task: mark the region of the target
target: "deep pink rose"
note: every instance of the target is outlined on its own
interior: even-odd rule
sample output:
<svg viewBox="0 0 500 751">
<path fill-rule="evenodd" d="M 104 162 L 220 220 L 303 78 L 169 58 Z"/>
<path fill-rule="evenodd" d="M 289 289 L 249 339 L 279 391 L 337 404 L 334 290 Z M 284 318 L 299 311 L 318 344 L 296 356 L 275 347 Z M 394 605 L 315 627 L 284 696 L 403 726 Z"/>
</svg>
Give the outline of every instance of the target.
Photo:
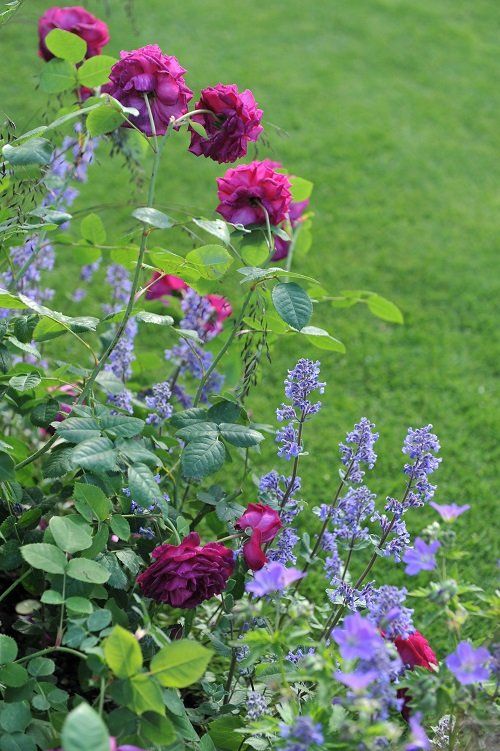
<svg viewBox="0 0 500 751">
<path fill-rule="evenodd" d="M 249 539 L 243 546 L 243 553 L 245 561 L 250 569 L 255 571 L 261 569 L 267 561 L 267 558 L 264 551 L 261 547 L 263 543 L 267 543 L 272 541 L 282 526 L 282 523 L 278 512 L 268 506 L 261 503 L 250 503 L 243 515 L 235 522 L 235 528 L 242 530 L 252 529 L 252 532 Z"/>
<path fill-rule="evenodd" d="M 222 296 L 213 294 L 209 294 L 205 297 L 210 303 L 214 310 L 214 314 L 213 319 L 207 325 L 207 331 L 211 333 L 214 332 L 217 334 L 221 332 L 223 327 L 222 326 L 224 320 L 233 314 L 232 307 L 228 300 Z"/>
<path fill-rule="evenodd" d="M 86 58 L 101 54 L 103 48 L 110 40 L 107 24 L 94 16 L 84 8 L 80 6 L 69 6 L 67 7 L 54 7 L 47 9 L 38 21 L 39 43 L 39 55 L 47 61 L 54 57 L 45 44 L 45 39 L 48 33 L 54 29 L 61 29 L 72 33 L 82 38 L 87 44 Z"/>
<path fill-rule="evenodd" d="M 217 179 L 219 203 L 217 210 L 223 218 L 232 223 L 246 225 L 263 225 L 267 222 L 262 207 L 268 212 L 270 224 L 277 226 L 284 221 L 290 209 L 291 197 L 291 185 L 288 176 L 278 172 L 266 161 L 253 161 L 253 162 L 228 169 L 223 177 Z"/>
<path fill-rule="evenodd" d="M 258 109 L 252 92 L 248 89 L 240 93 L 235 85 L 226 85 L 218 83 L 215 87 L 204 88 L 194 109 L 210 110 L 210 113 L 201 113 L 194 115 L 191 119 L 203 126 L 209 138 L 205 138 L 190 127 L 191 135 L 190 151 L 198 156 L 202 155 L 210 158 L 220 163 L 233 162 L 246 155 L 248 142 L 257 140 L 263 129 L 260 124 L 262 117 L 262 110 Z"/>
<path fill-rule="evenodd" d="M 120 55 L 121 59 L 112 67 L 110 74 L 110 82 L 102 89 L 127 107 L 134 107 L 140 112 L 139 116 L 131 116 L 132 122 L 147 136 L 153 135 L 144 95 L 148 97 L 157 135 L 161 135 L 165 133 L 171 117 L 177 118 L 187 113 L 188 103 L 194 94 L 186 84 L 183 75 L 186 71 L 180 65 L 176 57 L 163 54 L 158 45 L 148 45 L 131 52 L 122 51 Z M 124 127 L 131 127 L 128 123 L 124 123 Z"/>
<path fill-rule="evenodd" d="M 291 202 L 289 213 L 289 218 L 292 229 L 295 229 L 303 220 L 303 215 L 309 205 L 309 199 L 299 202 Z M 273 261 L 278 261 L 288 256 L 291 242 L 276 236 L 275 239 L 275 252 L 272 258 Z"/>
<path fill-rule="evenodd" d="M 152 300 L 171 295 L 189 288 L 185 281 L 181 278 L 173 275 L 163 274 L 159 272 L 155 272 L 147 284 L 151 284 L 146 293 L 146 299 Z M 154 280 L 153 284 L 150 283 Z"/>
<path fill-rule="evenodd" d="M 144 572 L 137 577 L 137 581 L 145 595 L 159 602 L 165 603 L 177 608 L 190 609 L 224 590 L 228 579 L 234 568 L 233 552 L 215 541 L 201 547 L 198 533 L 192 532 L 178 545 L 164 544 L 154 549 L 151 556 L 156 559 Z"/>
<path fill-rule="evenodd" d="M 401 637 L 397 637 L 393 640 L 399 655 L 403 663 L 413 669 L 416 665 L 431 671 L 433 665 L 438 665 L 438 660 L 427 639 L 418 631 L 414 631 L 407 639 Z"/>
</svg>

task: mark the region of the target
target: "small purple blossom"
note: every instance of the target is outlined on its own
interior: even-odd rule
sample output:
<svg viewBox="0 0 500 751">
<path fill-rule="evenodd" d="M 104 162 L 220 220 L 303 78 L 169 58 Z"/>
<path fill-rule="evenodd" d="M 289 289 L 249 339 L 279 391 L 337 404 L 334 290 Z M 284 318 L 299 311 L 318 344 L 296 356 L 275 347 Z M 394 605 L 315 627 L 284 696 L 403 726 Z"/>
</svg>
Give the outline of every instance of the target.
<svg viewBox="0 0 500 751">
<path fill-rule="evenodd" d="M 452 522 L 458 517 L 465 512 L 470 509 L 470 505 L 464 505 L 460 506 L 456 504 L 441 505 L 434 502 L 430 502 L 430 506 L 436 510 L 441 517 L 445 522 Z"/>
<path fill-rule="evenodd" d="M 438 469 L 441 459 L 433 455 L 440 450 L 440 444 L 436 435 L 431 432 L 432 425 L 430 424 L 422 428 L 417 429 L 409 428 L 402 450 L 413 462 L 404 465 L 404 472 L 408 476 L 410 488 L 406 494 L 404 509 L 421 506 L 433 497 L 436 486 L 431 484 L 428 479 L 429 475 Z"/>
<path fill-rule="evenodd" d="M 411 576 L 417 575 L 421 571 L 429 571 L 434 570 L 437 564 L 435 554 L 441 545 L 437 539 L 428 544 L 422 539 L 417 537 L 414 542 L 414 547 L 407 550 L 403 557 L 403 562 L 407 564 L 404 572 Z"/>
<path fill-rule="evenodd" d="M 359 612 L 345 618 L 342 628 L 336 628 L 332 631 L 332 635 L 339 646 L 341 656 L 345 659 L 369 659 L 375 655 L 377 650 L 383 642 L 382 638 L 377 629 L 367 618 L 362 617 Z"/>
<path fill-rule="evenodd" d="M 375 443 L 379 437 L 379 433 L 374 432 L 375 425 L 369 421 L 366 417 L 363 417 L 346 436 L 345 443 L 339 443 L 342 464 L 348 469 L 348 475 L 350 483 L 361 483 L 365 473 L 361 468 L 362 464 L 366 465 L 369 470 L 373 468 L 377 459 L 377 455 L 373 449 Z M 354 446 L 347 445 L 354 444 Z"/>
<path fill-rule="evenodd" d="M 146 396 L 145 401 L 147 407 L 152 411 L 146 419 L 146 423 L 157 425 L 171 417 L 173 410 L 170 400 L 172 395 L 171 387 L 168 381 L 155 384 L 152 388 L 152 395 Z"/>
<path fill-rule="evenodd" d="M 350 487 L 344 496 L 339 500 L 337 508 L 333 509 L 331 513 L 333 527 L 337 538 L 355 541 L 368 539 L 369 531 L 364 522 L 374 513 L 375 507 L 375 494 L 371 493 L 366 486 L 354 487 Z"/>
<path fill-rule="evenodd" d="M 297 569 L 293 568 L 287 568 L 280 562 L 275 561 L 269 563 L 259 570 L 255 572 L 252 580 L 246 584 L 246 590 L 259 598 L 273 592 L 281 591 L 297 580 L 302 578 L 305 574 Z"/>
<path fill-rule="evenodd" d="M 283 530 L 273 548 L 269 550 L 268 557 L 270 561 L 277 561 L 285 565 L 288 563 L 296 564 L 297 557 L 294 551 L 294 549 L 299 539 L 295 529 L 290 527 Z"/>
<path fill-rule="evenodd" d="M 422 716 L 420 712 L 410 716 L 408 721 L 411 735 L 410 742 L 405 747 L 405 751 L 428 751 L 431 747 L 431 743 L 421 723 Z"/>
<path fill-rule="evenodd" d="M 293 369 L 288 371 L 288 375 L 285 379 L 285 394 L 292 403 L 293 407 L 300 409 L 305 415 L 313 414 L 319 410 L 321 403 L 311 404 L 308 398 L 313 391 L 318 390 L 320 394 L 324 393 L 325 383 L 318 380 L 320 369 L 320 362 L 301 358 Z"/>
<path fill-rule="evenodd" d="M 491 659 L 491 655 L 485 647 L 474 648 L 470 642 L 466 641 L 462 641 L 458 645 L 455 651 L 445 659 L 445 664 L 459 682 L 463 685 L 478 683 L 488 680 L 491 671 L 489 665 Z"/>
<path fill-rule="evenodd" d="M 311 717 L 306 715 L 297 718 L 292 726 L 282 723 L 280 726 L 280 737 L 287 742 L 281 746 L 282 751 L 309 751 L 312 744 L 324 744 L 324 738 L 321 723 L 315 723 Z"/>
<path fill-rule="evenodd" d="M 278 456 L 289 460 L 299 455 L 302 451 L 302 447 L 298 440 L 298 431 L 290 424 L 276 431 L 276 442 L 280 444 L 278 451 Z"/>
<path fill-rule="evenodd" d="M 415 630 L 412 621 L 413 610 L 404 606 L 407 591 L 404 587 L 400 589 L 394 586 L 386 585 L 372 591 L 368 600 L 368 606 L 369 610 L 368 615 L 369 620 L 385 633 L 388 638 L 393 639 L 398 636 L 407 639 L 410 634 Z"/>
<path fill-rule="evenodd" d="M 333 676 L 339 681 L 355 692 L 361 692 L 378 677 L 375 670 L 370 670 L 366 672 L 361 671 L 349 673 L 344 673 L 338 670 Z"/>
<path fill-rule="evenodd" d="M 256 720 L 266 712 L 268 707 L 268 702 L 264 695 L 260 692 L 252 690 L 247 693 L 247 718 L 252 721 Z"/>
<path fill-rule="evenodd" d="M 301 660 L 308 656 L 314 655 L 316 653 L 316 649 L 313 647 L 308 648 L 305 652 L 303 648 L 300 647 L 294 650 L 290 650 L 286 656 L 286 659 L 295 665 L 298 665 Z"/>
</svg>

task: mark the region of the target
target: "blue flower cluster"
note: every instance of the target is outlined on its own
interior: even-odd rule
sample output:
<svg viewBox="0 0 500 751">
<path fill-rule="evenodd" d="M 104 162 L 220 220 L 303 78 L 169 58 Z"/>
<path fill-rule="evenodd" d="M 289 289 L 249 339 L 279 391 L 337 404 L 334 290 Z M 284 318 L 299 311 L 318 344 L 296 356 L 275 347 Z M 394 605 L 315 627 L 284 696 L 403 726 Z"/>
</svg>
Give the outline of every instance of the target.
<svg viewBox="0 0 500 751">
<path fill-rule="evenodd" d="M 165 420 L 172 416 L 173 410 L 170 400 L 172 393 L 171 387 L 168 381 L 153 385 L 151 395 L 146 396 L 145 401 L 146 405 L 152 412 L 147 416 L 146 421 L 149 424 L 159 425 Z"/>
<path fill-rule="evenodd" d="M 288 725 L 283 722 L 280 726 L 280 737 L 286 742 L 279 747 L 284 751 L 310 751 L 311 746 L 315 744 L 319 745 L 324 743 L 324 736 L 322 730 L 322 724 L 314 722 L 310 716 L 306 715 L 298 717 L 292 725 Z"/>
</svg>

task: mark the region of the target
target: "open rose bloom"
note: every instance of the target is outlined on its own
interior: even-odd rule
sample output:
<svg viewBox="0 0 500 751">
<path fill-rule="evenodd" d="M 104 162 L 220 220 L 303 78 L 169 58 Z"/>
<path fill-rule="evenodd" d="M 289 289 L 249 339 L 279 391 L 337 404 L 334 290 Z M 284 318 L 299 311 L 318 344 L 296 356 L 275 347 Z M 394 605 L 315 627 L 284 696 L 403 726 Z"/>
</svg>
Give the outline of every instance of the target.
<svg viewBox="0 0 500 751">
<path fill-rule="evenodd" d="M 153 549 L 152 556 L 155 560 L 144 572 L 137 577 L 137 581 L 145 595 L 159 602 L 165 603 L 177 608 L 192 609 L 202 602 L 224 591 L 228 579 L 234 568 L 233 552 L 217 542 L 211 542 L 204 546 L 200 546 L 200 536 L 193 531 L 178 545 L 165 544 Z"/>
<path fill-rule="evenodd" d="M 80 6 L 67 6 L 48 8 L 38 21 L 39 43 L 39 55 L 48 61 L 54 57 L 45 44 L 45 39 L 49 32 L 55 29 L 65 30 L 78 36 L 87 43 L 86 57 L 89 58 L 101 54 L 104 46 L 109 42 L 110 37 L 107 24 L 94 16 L 84 8 Z"/>
<path fill-rule="evenodd" d="M 112 96 L 125 106 L 137 108 L 139 116 L 133 116 L 134 125 L 148 136 L 153 136 L 153 131 L 145 98 L 147 96 L 157 136 L 166 133 L 171 117 L 178 118 L 187 113 L 188 103 L 194 94 L 184 81 L 185 69 L 180 65 L 176 57 L 164 54 L 158 45 L 148 45 L 130 52 L 122 51 L 118 62 L 111 68 L 110 83 L 103 87 L 104 91 Z M 126 121 L 123 127 L 132 127 Z"/>
<path fill-rule="evenodd" d="M 216 210 L 225 220 L 234 224 L 251 225 L 266 225 L 266 213 L 271 225 L 277 226 L 287 218 L 290 209 L 291 199 L 291 185 L 288 176 L 277 172 L 269 161 L 265 160 L 241 165 L 235 168 L 228 169 L 224 176 L 217 179 L 219 203 Z"/>
</svg>

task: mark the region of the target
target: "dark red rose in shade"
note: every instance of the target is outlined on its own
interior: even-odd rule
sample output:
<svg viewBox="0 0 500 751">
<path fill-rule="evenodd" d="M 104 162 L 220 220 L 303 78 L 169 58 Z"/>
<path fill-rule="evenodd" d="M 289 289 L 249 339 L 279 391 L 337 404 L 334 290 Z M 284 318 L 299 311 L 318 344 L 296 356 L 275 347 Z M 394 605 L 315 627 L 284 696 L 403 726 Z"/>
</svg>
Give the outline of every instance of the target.
<svg viewBox="0 0 500 751">
<path fill-rule="evenodd" d="M 411 669 L 418 666 L 431 670 L 433 665 L 438 665 L 438 660 L 427 640 L 419 631 L 414 631 L 406 640 L 401 637 L 394 638 L 394 644 L 403 663 Z"/>
<path fill-rule="evenodd" d="M 196 114 L 191 119 L 203 126 L 207 134 L 207 139 L 190 127 L 191 135 L 190 151 L 198 156 L 202 155 L 210 158 L 220 163 L 233 162 L 246 155 L 248 142 L 257 140 L 263 129 L 260 124 L 262 117 L 262 110 L 258 109 L 253 94 L 249 89 L 239 93 L 236 85 L 228 85 L 218 84 L 214 87 L 209 87 L 201 91 L 200 99 L 194 109 L 210 110 L 208 112 Z"/>
<path fill-rule="evenodd" d="M 125 106 L 134 107 L 139 111 L 139 115 L 129 117 L 135 126 L 148 136 L 153 135 L 147 107 L 144 96 L 147 95 L 157 135 L 164 135 L 171 117 L 177 118 L 186 113 L 193 93 L 186 84 L 184 78 L 185 69 L 181 67 L 176 57 L 165 55 L 157 45 L 148 45 L 139 49 L 129 52 L 124 51 L 120 53 L 121 58 L 112 68 L 110 74 L 110 83 L 103 87 L 104 91 L 112 96 Z M 128 123 L 124 123 L 124 127 L 131 127 Z"/>
<path fill-rule="evenodd" d="M 292 202 L 290 206 L 289 217 L 291 228 L 294 229 L 303 221 L 303 215 L 310 203 L 309 199 L 299 202 Z M 272 258 L 273 261 L 278 261 L 288 256 L 291 242 L 276 236 L 275 239 L 275 252 Z"/>
<path fill-rule="evenodd" d="M 284 221 L 290 209 L 291 197 L 291 185 L 288 176 L 278 172 L 266 161 L 253 161 L 253 162 L 228 169 L 224 176 L 217 179 L 219 204 L 217 208 L 218 213 L 229 222 L 236 224 L 249 225 L 265 225 L 266 218 L 263 206 L 269 215 L 269 220 L 272 225 L 277 225 Z"/>
<path fill-rule="evenodd" d="M 172 607 L 190 609 L 224 590 L 228 579 L 234 568 L 233 551 L 214 541 L 201 547 L 198 533 L 192 532 L 178 545 L 165 544 L 153 549 L 152 556 L 155 560 L 146 570 L 137 577 L 137 581 L 145 595 L 159 602 L 168 604 Z"/>
<path fill-rule="evenodd" d="M 403 663 L 410 669 L 417 667 L 421 667 L 428 670 L 432 670 L 438 663 L 438 659 L 426 639 L 419 631 L 415 631 L 406 639 L 397 636 L 393 641 L 400 657 Z M 411 714 L 411 696 L 406 689 L 398 689 L 397 693 L 397 697 L 403 700 L 403 705 L 401 711 L 403 717 L 407 722 Z"/>
<path fill-rule="evenodd" d="M 110 40 L 107 24 L 94 16 L 81 6 L 69 6 L 65 7 L 54 7 L 47 9 L 38 22 L 39 44 L 39 55 L 47 61 L 54 57 L 45 44 L 45 39 L 48 33 L 54 29 L 61 29 L 72 33 L 82 38 L 87 44 L 86 58 L 101 54 L 103 48 Z"/>
<path fill-rule="evenodd" d="M 250 503 L 245 512 L 235 523 L 236 528 L 242 530 L 252 529 L 252 532 L 249 539 L 243 546 L 243 553 L 245 561 L 250 569 L 255 571 L 261 569 L 267 561 L 267 558 L 261 544 L 271 542 L 275 537 L 282 525 L 278 512 L 266 505 L 259 503 Z"/>
<path fill-rule="evenodd" d="M 146 299 L 152 300 L 171 295 L 189 288 L 187 284 L 182 278 L 172 275 L 164 274 L 155 271 L 148 284 L 151 284 L 146 293 Z"/>
</svg>

